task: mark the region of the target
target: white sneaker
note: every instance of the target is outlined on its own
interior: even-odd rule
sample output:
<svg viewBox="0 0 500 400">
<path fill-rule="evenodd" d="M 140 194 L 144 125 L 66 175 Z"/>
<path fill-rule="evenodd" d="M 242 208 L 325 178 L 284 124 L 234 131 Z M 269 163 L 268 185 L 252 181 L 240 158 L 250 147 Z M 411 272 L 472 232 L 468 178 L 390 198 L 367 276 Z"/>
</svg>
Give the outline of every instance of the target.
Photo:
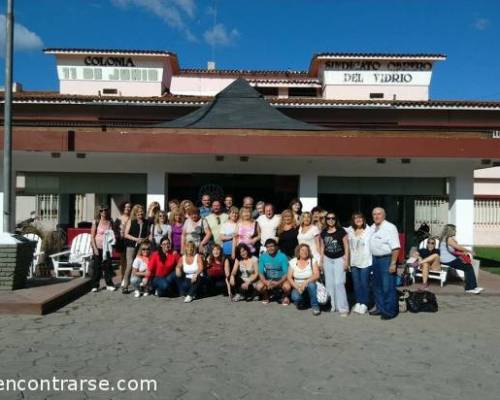
<svg viewBox="0 0 500 400">
<path fill-rule="evenodd" d="M 141 295 L 141 294 L 139 290 L 135 290 L 134 292 L 134 296 L 135 298 L 139 298 Z"/>
<path fill-rule="evenodd" d="M 465 293 L 470 294 L 480 294 L 481 292 L 482 291 L 477 289 L 479 288 L 477 288 L 470 290 L 466 290 Z M 482 289 L 481 287 L 480 289 Z"/>
<path fill-rule="evenodd" d="M 145 297 L 149 296 L 149 292 L 147 291 L 146 290 L 143 294 L 143 297 Z"/>
<path fill-rule="evenodd" d="M 156 289 L 154 295 L 158 297 L 159 297 L 159 291 L 157 290 Z"/>
<path fill-rule="evenodd" d="M 358 313 L 361 315 L 363 315 L 367 313 L 368 309 L 368 307 L 364 304 L 359 304 Z"/>
<path fill-rule="evenodd" d="M 243 296 L 241 296 L 238 292 L 233 298 L 234 303 L 235 302 L 238 302 L 242 300 L 243 300 Z"/>
<path fill-rule="evenodd" d="M 108 286 L 107 285 L 106 290 L 107 290 L 112 292 L 116 290 L 116 287 L 114 286 L 110 286 L 112 285 Z"/>
<path fill-rule="evenodd" d="M 481 287 L 476 287 L 475 290 L 479 292 L 479 293 L 483 291 L 485 289 Z"/>
<path fill-rule="evenodd" d="M 98 288 L 94 287 L 91 289 L 91 292 L 95 292 L 94 293 L 98 292 Z"/>
<path fill-rule="evenodd" d="M 360 305 L 361 304 L 357 303 L 352 307 L 352 310 L 350 310 L 354 313 L 359 313 L 359 309 Z"/>
<path fill-rule="evenodd" d="M 193 297 L 192 297 L 189 295 L 187 295 L 184 300 L 184 303 L 189 303 L 193 301 Z"/>
</svg>

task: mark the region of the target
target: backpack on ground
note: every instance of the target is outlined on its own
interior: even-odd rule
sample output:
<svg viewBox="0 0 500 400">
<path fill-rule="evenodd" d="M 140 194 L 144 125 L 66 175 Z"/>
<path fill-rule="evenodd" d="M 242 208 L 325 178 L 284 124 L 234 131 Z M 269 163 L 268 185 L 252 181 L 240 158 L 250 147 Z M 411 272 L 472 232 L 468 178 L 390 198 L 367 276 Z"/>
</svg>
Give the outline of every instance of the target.
<svg viewBox="0 0 500 400">
<path fill-rule="evenodd" d="M 438 306 L 437 299 L 434 293 L 427 291 L 420 291 L 418 292 L 411 292 L 408 298 L 406 299 L 408 310 L 413 313 L 424 312 L 438 312 Z"/>
</svg>

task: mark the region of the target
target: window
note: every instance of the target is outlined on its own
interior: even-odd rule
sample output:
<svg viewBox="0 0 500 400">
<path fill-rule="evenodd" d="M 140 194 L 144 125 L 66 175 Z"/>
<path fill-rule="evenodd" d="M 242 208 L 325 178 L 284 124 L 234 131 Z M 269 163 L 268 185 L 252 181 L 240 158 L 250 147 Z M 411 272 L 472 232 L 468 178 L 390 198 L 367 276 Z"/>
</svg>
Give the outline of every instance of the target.
<svg viewBox="0 0 500 400">
<path fill-rule="evenodd" d="M 300 87 L 291 87 L 288 89 L 288 93 L 289 97 L 317 97 L 318 93 L 317 89 L 316 88 L 306 87 L 304 88 Z"/>
<path fill-rule="evenodd" d="M 382 99 L 384 98 L 384 94 L 382 93 L 370 93 L 370 99 Z"/>
<path fill-rule="evenodd" d="M 107 95 L 116 94 L 118 93 L 117 89 L 113 88 L 104 88 L 102 91 L 103 94 Z"/>
<path fill-rule="evenodd" d="M 278 88 L 274 87 L 255 87 L 256 90 L 260 93 L 265 96 L 278 96 Z"/>
</svg>

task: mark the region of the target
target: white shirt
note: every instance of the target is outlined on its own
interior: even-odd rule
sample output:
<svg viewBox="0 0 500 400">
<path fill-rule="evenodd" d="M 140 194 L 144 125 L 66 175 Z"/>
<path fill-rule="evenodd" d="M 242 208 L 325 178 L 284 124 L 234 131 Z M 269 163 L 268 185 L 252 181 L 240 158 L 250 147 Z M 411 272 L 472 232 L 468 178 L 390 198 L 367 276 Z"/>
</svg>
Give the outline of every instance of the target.
<svg viewBox="0 0 500 400">
<path fill-rule="evenodd" d="M 275 214 L 272 218 L 268 218 L 266 215 L 262 215 L 257 218 L 257 222 L 259 226 L 260 230 L 261 238 L 260 240 L 262 245 L 264 246 L 267 239 L 271 238 L 276 239 L 277 235 L 277 229 L 280 223 L 281 219 L 279 215 Z"/>
<path fill-rule="evenodd" d="M 302 227 L 300 227 L 298 232 L 297 239 L 299 244 L 306 244 L 310 247 L 311 253 L 316 262 L 319 262 L 320 258 L 319 249 L 317 248 L 316 237 L 321 233 L 318 227 L 312 224 L 305 233 Z"/>
<path fill-rule="evenodd" d="M 133 262 L 132 267 L 140 272 L 145 272 L 147 269 L 147 263 L 140 257 L 136 257 Z"/>
<path fill-rule="evenodd" d="M 390 255 L 393 250 L 400 248 L 399 234 L 397 229 L 395 225 L 385 220 L 378 226 L 374 223 L 371 227 L 370 248 L 373 256 L 379 256 Z"/>
<path fill-rule="evenodd" d="M 350 265 L 354 267 L 362 268 L 366 268 L 372 265 L 372 254 L 370 248 L 370 239 L 372 232 L 372 230 L 368 225 L 360 236 L 356 236 L 352 227 L 345 228 L 348 235 L 349 246 L 350 252 Z"/>
<path fill-rule="evenodd" d="M 292 269 L 294 281 L 298 284 L 302 283 L 313 276 L 313 271 L 312 264 L 313 262 L 310 258 L 305 268 L 303 269 L 299 268 L 298 263 L 298 258 L 294 258 L 289 261 L 289 267 Z"/>
<path fill-rule="evenodd" d="M 198 271 L 198 264 L 197 260 L 199 255 L 195 254 L 193 258 L 192 264 L 188 264 L 186 259 L 188 258 L 184 255 L 182 259 L 183 259 L 183 271 L 185 275 L 186 278 L 191 279 L 195 273 L 196 274 Z"/>
</svg>

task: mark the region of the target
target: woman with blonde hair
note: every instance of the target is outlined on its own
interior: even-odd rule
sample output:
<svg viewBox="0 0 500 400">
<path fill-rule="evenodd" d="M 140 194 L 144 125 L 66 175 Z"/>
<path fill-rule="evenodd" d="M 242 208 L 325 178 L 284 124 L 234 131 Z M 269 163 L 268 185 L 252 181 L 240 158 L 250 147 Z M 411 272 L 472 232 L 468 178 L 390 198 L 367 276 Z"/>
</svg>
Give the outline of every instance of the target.
<svg viewBox="0 0 500 400">
<path fill-rule="evenodd" d="M 319 304 L 317 300 L 316 283 L 320 276 L 319 268 L 317 263 L 312 256 L 311 250 L 307 244 L 299 244 L 295 250 L 295 257 L 289 261 L 288 276 L 288 280 L 292 288 L 291 298 L 294 304 L 299 308 L 303 307 L 306 295 L 309 299 L 310 306 L 314 315 L 316 316 L 320 314 Z"/>
<path fill-rule="evenodd" d="M 311 211 L 312 217 L 312 223 L 321 231 L 326 227 L 325 216 L 326 216 L 325 212 L 321 207 L 317 206 L 318 207 L 314 207 Z"/>
<path fill-rule="evenodd" d="M 198 292 L 203 276 L 203 260 L 201 255 L 197 251 L 197 247 L 194 242 L 188 241 L 184 247 L 184 255 L 179 260 L 176 269 L 176 274 L 179 279 L 180 284 L 179 285 L 181 294 L 185 296 L 184 302 L 189 303 L 197 297 Z"/>
<path fill-rule="evenodd" d="M 160 203 L 156 201 L 152 201 L 148 207 L 147 212 L 147 218 L 149 225 L 153 225 L 157 214 L 161 209 Z"/>
<path fill-rule="evenodd" d="M 152 250 L 156 250 L 160 246 L 160 242 L 164 236 L 168 236 L 171 241 L 171 226 L 167 222 L 167 213 L 161 209 L 156 215 L 154 219 L 154 223 L 155 224 L 151 225 L 150 231 L 149 240 L 153 248 Z"/>
<path fill-rule="evenodd" d="M 294 215 L 292 210 L 287 209 L 282 212 L 280 225 L 279 225 L 277 230 L 278 240 L 278 244 L 279 248 L 289 259 L 293 258 L 295 250 L 298 244 L 297 236 L 298 234 L 298 229 L 295 220 Z"/>
<path fill-rule="evenodd" d="M 320 259 L 320 251 L 319 253 L 321 237 L 320 236 L 321 231 L 317 226 L 313 224 L 312 214 L 309 212 L 304 212 L 301 216 L 301 221 L 298 232 L 297 239 L 299 244 L 306 244 L 309 246 L 312 256 L 319 265 Z"/>
<path fill-rule="evenodd" d="M 184 217 L 185 219 L 188 218 L 190 210 L 195 207 L 195 206 L 193 202 L 189 200 L 182 200 L 179 207 L 182 212 L 184 213 Z"/>
<path fill-rule="evenodd" d="M 247 244 L 252 255 L 256 254 L 256 249 L 255 245 L 260 238 L 260 232 L 258 224 L 252 219 L 252 212 L 250 208 L 246 207 L 242 207 L 240 210 L 240 218 L 236 228 L 236 233 L 233 240 L 232 254 L 232 258 L 235 259 L 235 250 L 237 246 L 241 243 Z"/>
<path fill-rule="evenodd" d="M 185 218 L 184 217 L 184 212 L 180 208 L 176 208 L 178 209 L 173 210 L 170 217 L 171 235 L 172 248 L 180 254 L 182 247 L 182 235 Z"/>
<path fill-rule="evenodd" d="M 122 293 L 127 294 L 132 266 L 134 260 L 139 246 L 149 235 L 149 226 L 147 221 L 145 218 L 144 207 L 141 205 L 134 205 L 131 211 L 131 216 L 125 227 L 126 251 L 126 256 L 127 264 L 121 285 Z"/>
<path fill-rule="evenodd" d="M 472 264 L 463 260 L 461 257 L 469 256 L 469 261 L 472 254 L 472 252 L 457 242 L 455 238 L 456 232 L 456 226 L 451 224 L 445 225 L 441 234 L 439 247 L 441 263 L 455 269 L 464 271 L 465 279 L 465 292 L 471 294 L 480 294 L 484 289 L 477 286 L 477 282 L 474 270 Z"/>
</svg>

